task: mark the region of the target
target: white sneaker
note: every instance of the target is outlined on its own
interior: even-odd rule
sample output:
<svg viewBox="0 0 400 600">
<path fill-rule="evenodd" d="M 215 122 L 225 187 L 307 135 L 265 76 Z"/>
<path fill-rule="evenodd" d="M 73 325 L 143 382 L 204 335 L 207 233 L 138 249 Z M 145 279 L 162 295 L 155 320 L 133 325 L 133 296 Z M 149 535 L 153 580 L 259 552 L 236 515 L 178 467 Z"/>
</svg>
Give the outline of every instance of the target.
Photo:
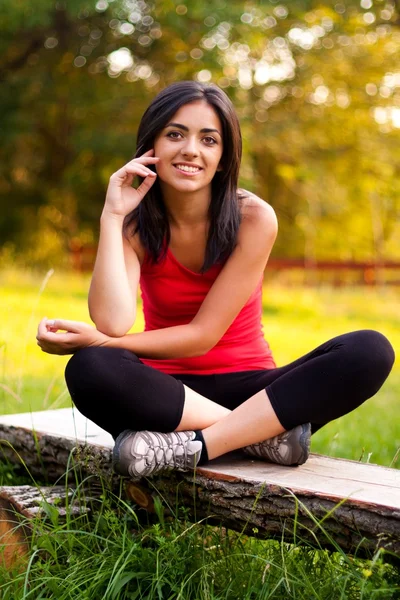
<svg viewBox="0 0 400 600">
<path fill-rule="evenodd" d="M 125 430 L 117 437 L 113 451 L 113 467 L 115 471 L 122 475 L 134 477 L 143 477 L 163 471 L 175 469 L 181 471 L 187 471 L 195 469 L 199 461 L 202 449 L 202 442 L 195 439 L 195 431 L 187 431 L 167 433 Z"/>
</svg>

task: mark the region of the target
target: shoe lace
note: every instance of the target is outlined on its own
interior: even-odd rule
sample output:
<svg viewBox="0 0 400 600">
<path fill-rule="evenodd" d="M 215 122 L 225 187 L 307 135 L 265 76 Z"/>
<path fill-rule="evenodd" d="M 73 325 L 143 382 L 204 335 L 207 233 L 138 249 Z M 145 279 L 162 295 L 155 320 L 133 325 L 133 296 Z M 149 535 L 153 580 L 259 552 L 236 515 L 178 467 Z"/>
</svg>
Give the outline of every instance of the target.
<svg viewBox="0 0 400 600">
<path fill-rule="evenodd" d="M 281 434 L 269 439 L 258 443 L 253 444 L 247 447 L 254 452 L 259 455 L 273 456 L 275 458 L 280 458 L 280 445 L 284 440 L 284 436 Z"/>
<path fill-rule="evenodd" d="M 168 466 L 172 468 L 177 467 L 184 467 L 188 460 L 188 447 L 187 440 L 183 440 L 179 435 L 174 434 L 164 435 L 153 431 L 153 436 L 155 436 L 158 443 L 154 443 L 153 439 L 151 446 L 154 452 L 154 457 L 153 459 L 146 457 L 146 463 L 150 466 L 155 460 L 156 464 L 153 472 L 156 472 Z"/>
</svg>

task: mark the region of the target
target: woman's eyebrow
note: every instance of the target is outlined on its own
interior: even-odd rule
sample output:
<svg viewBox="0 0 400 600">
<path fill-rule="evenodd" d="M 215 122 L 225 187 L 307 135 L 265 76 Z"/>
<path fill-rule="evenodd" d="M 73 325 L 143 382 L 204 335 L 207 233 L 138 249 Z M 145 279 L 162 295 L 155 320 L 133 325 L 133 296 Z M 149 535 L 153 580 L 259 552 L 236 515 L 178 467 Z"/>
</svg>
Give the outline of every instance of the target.
<svg viewBox="0 0 400 600">
<path fill-rule="evenodd" d="M 166 125 L 166 127 L 175 127 L 183 130 L 187 132 L 190 131 L 188 127 L 182 124 L 171 122 Z M 217 129 L 209 128 L 204 128 L 199 131 L 202 133 L 206 133 L 217 132 L 221 137 L 221 134 Z"/>
</svg>

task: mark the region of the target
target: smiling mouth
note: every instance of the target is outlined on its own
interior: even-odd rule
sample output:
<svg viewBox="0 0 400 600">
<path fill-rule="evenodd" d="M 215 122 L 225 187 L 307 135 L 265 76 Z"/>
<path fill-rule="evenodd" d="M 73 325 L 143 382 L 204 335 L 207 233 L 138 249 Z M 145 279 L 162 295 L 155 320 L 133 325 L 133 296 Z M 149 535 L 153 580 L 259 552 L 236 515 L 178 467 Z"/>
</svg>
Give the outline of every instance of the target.
<svg viewBox="0 0 400 600">
<path fill-rule="evenodd" d="M 174 166 L 177 170 L 186 174 L 194 174 L 198 173 L 203 169 L 201 168 L 196 166 L 192 166 L 180 164 L 179 163 L 174 165 Z"/>
</svg>

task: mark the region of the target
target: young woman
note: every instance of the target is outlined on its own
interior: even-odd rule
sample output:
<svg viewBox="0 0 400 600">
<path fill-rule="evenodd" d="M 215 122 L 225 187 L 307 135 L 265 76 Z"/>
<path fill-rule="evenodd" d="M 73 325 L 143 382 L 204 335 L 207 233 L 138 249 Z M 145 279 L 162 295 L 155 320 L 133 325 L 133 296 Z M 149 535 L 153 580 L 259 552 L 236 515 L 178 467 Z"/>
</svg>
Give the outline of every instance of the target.
<svg viewBox="0 0 400 600">
<path fill-rule="evenodd" d="M 73 401 L 82 413 L 112 434 L 116 441 L 113 458 L 116 471 L 129 476 L 146 476 L 164 469 L 189 470 L 238 447 L 253 456 L 287 465 L 301 465 L 308 457 L 311 434 L 328 422 L 350 412 L 379 390 L 391 370 L 395 352 L 385 337 L 372 330 L 357 331 L 334 338 L 289 365 L 277 368 L 261 328 L 261 294 L 263 273 L 277 233 L 277 223 L 273 209 L 258 197 L 237 188 L 241 153 L 241 135 L 237 117 L 228 96 L 216 86 L 186 81 L 174 84 L 162 91 L 147 109 L 139 127 L 136 157 L 111 176 L 100 223 L 100 239 L 89 296 L 89 309 L 96 328 L 80 322 L 43 319 L 39 325 L 37 340 L 44 352 L 73 355 L 66 368 L 66 380 Z M 140 282 L 146 327 L 143 333 L 127 334 L 135 321 L 137 289 Z M 131 186 L 136 177 L 141 181 L 137 189 Z"/>
</svg>

